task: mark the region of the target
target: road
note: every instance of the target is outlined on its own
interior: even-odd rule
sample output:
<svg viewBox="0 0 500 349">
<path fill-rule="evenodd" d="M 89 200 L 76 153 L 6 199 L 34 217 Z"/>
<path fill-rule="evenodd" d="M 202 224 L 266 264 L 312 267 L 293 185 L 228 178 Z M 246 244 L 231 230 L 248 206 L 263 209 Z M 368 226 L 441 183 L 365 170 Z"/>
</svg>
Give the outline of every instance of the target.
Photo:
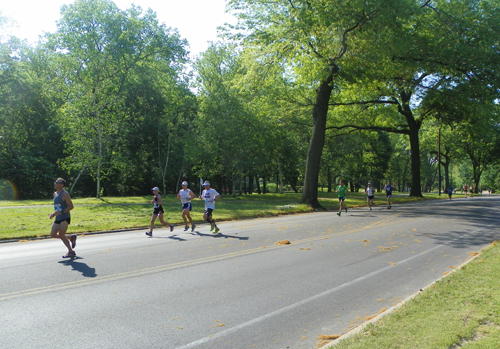
<svg viewBox="0 0 500 349">
<path fill-rule="evenodd" d="M 177 228 L 172 234 L 166 229 L 156 229 L 151 239 L 141 231 L 79 236 L 76 249 L 79 258 L 72 261 L 60 258 L 65 251 L 61 241 L 52 239 L 0 244 L 0 347 L 7 348 L 214 348 L 316 348 L 322 335 L 344 334 L 372 317 L 392 307 L 470 259 L 478 251 L 500 237 L 500 196 L 418 202 L 395 206 L 390 210 L 377 205 L 372 212 L 365 208 L 353 209 L 339 217 L 332 211 L 219 223 L 222 235 L 213 236 L 205 223 L 193 233 Z"/>
</svg>

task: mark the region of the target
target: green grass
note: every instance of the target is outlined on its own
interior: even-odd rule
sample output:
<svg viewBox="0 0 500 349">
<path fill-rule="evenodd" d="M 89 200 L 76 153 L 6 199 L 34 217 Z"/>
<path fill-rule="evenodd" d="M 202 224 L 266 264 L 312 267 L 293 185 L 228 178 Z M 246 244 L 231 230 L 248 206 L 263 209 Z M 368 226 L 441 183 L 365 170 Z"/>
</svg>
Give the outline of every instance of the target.
<svg viewBox="0 0 500 349">
<path fill-rule="evenodd" d="M 150 196 L 142 197 L 107 197 L 99 199 L 93 198 L 73 198 L 74 208 L 71 213 L 71 233 L 81 233 L 136 228 L 148 228 L 152 209 Z M 302 194 L 292 193 L 279 194 L 275 193 L 269 193 L 264 195 L 254 194 L 231 196 L 225 195 L 217 202 L 214 216 L 216 220 L 232 220 L 288 214 L 310 212 L 311 208 L 305 205 L 299 204 Z M 0 240 L 29 238 L 49 236 L 52 221 L 48 217 L 53 211 L 51 199 L 46 200 L 6 201 L 0 201 L 0 220 Z M 163 196 L 166 221 L 176 224 L 182 224 L 180 201 L 173 195 Z M 339 205 L 336 193 L 319 192 L 319 200 L 322 205 L 329 210 L 337 210 Z M 366 196 L 361 193 L 348 193 L 346 202 L 349 208 L 366 206 Z M 195 222 L 202 221 L 204 203 L 196 198 L 193 202 L 193 210 L 191 214 Z M 393 204 L 411 201 L 422 200 L 406 196 L 393 198 Z M 380 205 L 385 205 L 385 197 L 383 193 L 379 193 L 374 200 Z M 426 199 L 438 197 L 432 194 L 426 195 Z"/>
<path fill-rule="evenodd" d="M 455 272 L 440 280 L 426 289 L 419 295 L 406 303 L 394 312 L 368 325 L 357 334 L 339 341 L 334 349 L 397 349 L 411 348 L 426 349 L 456 349 L 460 348 L 475 349 L 496 349 L 500 347 L 500 248 L 498 244 L 493 244 L 493 246 L 483 251 L 481 255 Z"/>
</svg>

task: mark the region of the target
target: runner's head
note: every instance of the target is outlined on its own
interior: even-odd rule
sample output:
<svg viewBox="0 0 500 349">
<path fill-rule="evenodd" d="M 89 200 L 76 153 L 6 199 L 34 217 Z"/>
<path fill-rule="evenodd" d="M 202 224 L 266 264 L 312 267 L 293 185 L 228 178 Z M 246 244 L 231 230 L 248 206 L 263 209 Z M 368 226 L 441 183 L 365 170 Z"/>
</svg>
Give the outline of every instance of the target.
<svg viewBox="0 0 500 349">
<path fill-rule="evenodd" d="M 183 181 L 182 184 L 183 187 L 187 187 L 188 183 L 187 181 Z"/>
<path fill-rule="evenodd" d="M 61 191 L 64 186 L 65 186 L 66 182 L 63 178 L 57 178 L 55 182 L 54 183 L 54 187 L 57 191 L 57 189 L 61 189 Z"/>
</svg>

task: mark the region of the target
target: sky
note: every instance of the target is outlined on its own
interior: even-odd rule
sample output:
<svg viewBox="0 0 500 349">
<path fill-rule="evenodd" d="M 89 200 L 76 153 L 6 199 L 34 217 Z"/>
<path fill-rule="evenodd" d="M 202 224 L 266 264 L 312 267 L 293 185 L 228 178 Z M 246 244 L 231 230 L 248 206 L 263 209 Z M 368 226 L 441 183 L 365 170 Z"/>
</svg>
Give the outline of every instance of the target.
<svg viewBox="0 0 500 349">
<path fill-rule="evenodd" d="M 208 49 L 208 41 L 217 41 L 217 26 L 222 26 L 225 22 L 236 23 L 235 18 L 225 12 L 226 0 L 114 0 L 115 4 L 122 10 L 130 8 L 132 3 L 143 8 L 143 10 L 150 8 L 155 12 L 160 23 L 165 23 L 167 27 L 176 28 L 179 32 L 181 37 L 187 39 L 192 57 Z M 22 39 L 26 39 L 32 43 L 36 43 L 39 35 L 43 35 L 44 32 L 54 33 L 57 29 L 56 21 L 60 19 L 60 7 L 64 4 L 71 4 L 75 0 L 0 0 L 0 11 L 3 17 L 8 17 L 17 23 L 17 27 L 10 28 L 8 33 Z"/>
</svg>

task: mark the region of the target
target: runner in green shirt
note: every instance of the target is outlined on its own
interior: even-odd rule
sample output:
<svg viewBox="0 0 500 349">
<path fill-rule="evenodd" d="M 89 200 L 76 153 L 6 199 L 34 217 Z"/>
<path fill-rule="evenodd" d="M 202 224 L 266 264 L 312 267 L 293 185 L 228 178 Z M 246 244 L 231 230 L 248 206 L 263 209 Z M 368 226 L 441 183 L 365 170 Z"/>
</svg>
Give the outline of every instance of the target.
<svg viewBox="0 0 500 349">
<path fill-rule="evenodd" d="M 338 193 L 338 197 L 340 205 L 339 206 L 339 212 L 336 214 L 340 217 L 341 213 L 343 206 L 344 200 L 346 199 L 345 194 L 347 187 L 344 185 L 342 179 L 341 181 L 340 179 L 339 184 L 336 188 L 336 192 Z M 347 207 L 345 207 L 345 210 L 347 214 Z"/>
</svg>

